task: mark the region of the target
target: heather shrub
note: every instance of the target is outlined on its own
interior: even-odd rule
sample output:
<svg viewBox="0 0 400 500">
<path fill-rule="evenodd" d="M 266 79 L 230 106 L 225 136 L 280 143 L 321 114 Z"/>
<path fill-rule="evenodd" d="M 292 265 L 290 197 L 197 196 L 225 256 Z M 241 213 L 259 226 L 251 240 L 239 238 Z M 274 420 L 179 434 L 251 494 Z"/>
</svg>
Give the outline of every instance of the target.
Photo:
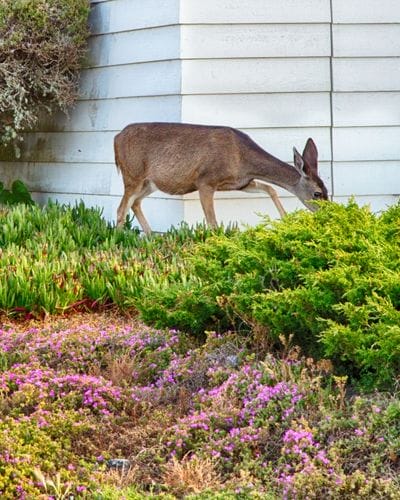
<svg viewBox="0 0 400 500">
<path fill-rule="evenodd" d="M 87 22 L 90 2 L 86 0 L 0 0 L 0 114 L 1 118 L 0 133 L 0 144 L 6 145 L 13 142 L 18 154 L 22 132 L 35 126 L 38 122 L 41 110 L 50 111 L 56 109 L 66 110 L 75 100 L 77 93 L 78 76 L 86 50 L 86 41 L 89 35 Z"/>
<path fill-rule="evenodd" d="M 42 495 L 62 498 L 61 492 L 80 498 L 189 498 L 251 499 L 306 498 L 398 498 L 400 491 L 398 476 L 400 437 L 398 423 L 400 408 L 397 392 L 376 392 L 369 395 L 351 395 L 346 387 L 346 377 L 331 376 L 332 365 L 327 361 L 301 357 L 298 349 L 286 344 L 282 360 L 260 350 L 250 337 L 231 332 L 222 335 L 208 331 L 205 343 L 196 343 L 181 333 L 151 329 L 115 314 L 107 313 L 42 323 L 9 325 L 0 331 L 0 488 L 2 498 L 38 498 Z M 107 465 L 110 458 L 129 459 L 130 466 L 125 470 L 112 469 Z"/>
<path fill-rule="evenodd" d="M 100 332 L 89 324 L 82 324 L 75 328 L 64 329 L 56 326 L 51 329 L 33 327 L 21 332 L 11 329 L 0 329 L 0 350 L 1 354 L 0 378 L 3 389 L 3 396 L 9 396 L 11 392 L 27 388 L 31 390 L 33 386 L 37 387 L 41 399 L 40 408 L 44 405 L 43 398 L 47 400 L 52 393 L 52 399 L 58 399 L 59 391 L 64 392 L 63 385 L 68 385 L 69 398 L 75 390 L 90 396 L 85 405 L 91 400 L 90 406 L 107 408 L 108 403 L 92 401 L 91 391 L 95 390 L 98 396 L 105 395 L 109 402 L 114 401 L 116 405 L 120 394 L 116 387 L 124 385 L 151 384 L 166 374 L 165 369 L 171 369 L 172 360 L 187 351 L 187 340 L 175 331 L 157 331 L 143 326 L 136 330 L 131 327 L 119 328 L 111 325 Z M 91 378 L 76 374 L 94 373 L 100 378 Z M 115 395 L 113 389 L 109 382 L 115 382 Z M 67 401 L 63 400 L 56 404 L 63 404 Z M 61 369 L 63 376 L 57 376 Z M 8 372 L 12 368 L 12 375 Z"/>
<path fill-rule="evenodd" d="M 54 409 L 88 410 L 96 414 L 108 415 L 121 409 L 121 402 L 122 396 L 120 388 L 114 386 L 111 382 L 99 377 L 83 374 L 60 374 L 50 369 L 42 369 L 37 363 L 26 363 L 22 365 L 14 365 L 11 371 L 3 372 L 0 377 L 0 386 L 2 393 L 1 409 L 3 413 L 14 416 L 22 414 L 26 415 L 41 410 L 50 411 Z"/>
<path fill-rule="evenodd" d="M 172 428 L 166 444 L 171 457 L 170 473 L 181 460 L 189 461 L 191 467 L 202 460 L 212 460 L 211 471 L 219 477 L 218 485 L 223 477 L 225 488 L 231 486 L 245 498 L 251 498 L 246 492 L 268 495 L 272 498 L 359 498 L 360 494 L 372 498 L 395 498 L 399 493 L 399 484 L 393 480 L 393 474 L 397 467 L 399 447 L 394 421 L 398 415 L 398 406 L 389 395 L 382 394 L 369 398 L 358 396 L 354 398 L 345 397 L 345 378 L 331 378 L 325 370 L 330 368 L 326 363 L 316 364 L 310 359 L 301 359 L 293 352 L 281 361 L 269 357 L 263 362 L 248 364 L 244 358 L 238 367 L 215 367 L 207 373 L 207 383 L 194 394 L 194 405 Z"/>
<path fill-rule="evenodd" d="M 259 369 L 259 367 L 245 364 L 240 371 L 232 370 L 225 381 L 207 390 L 201 389 L 197 396 L 193 410 L 187 416 L 183 417 L 173 429 L 173 439 L 168 443 L 174 456 L 181 457 L 190 453 L 197 454 L 201 449 L 201 453 L 218 459 L 223 470 L 233 470 L 246 459 L 256 460 L 261 458 L 267 460 L 264 454 L 268 447 L 274 448 L 274 434 L 282 432 L 282 428 L 298 410 L 302 395 L 297 385 L 285 382 L 273 382 L 268 372 Z"/>
<path fill-rule="evenodd" d="M 133 437 L 132 414 L 140 409 L 134 398 L 136 388 L 142 388 L 142 394 L 162 375 L 173 357 L 185 351 L 185 341 L 181 342 L 176 332 L 164 332 L 118 324 L 101 328 L 84 323 L 66 329 L 62 320 L 59 326 L 43 328 L 39 326 L 23 329 L 7 328 L 0 330 L 0 350 L 2 357 L 0 380 L 0 412 L 4 435 L 0 447 L 0 488 L 3 498 L 35 498 L 44 493 L 61 498 L 52 486 L 58 483 L 62 491 L 81 497 L 89 490 L 91 499 L 98 489 L 98 477 L 103 475 L 105 458 L 112 454 L 127 453 L 135 446 L 142 446 L 145 433 L 142 428 L 137 437 Z M 154 455 L 141 453 L 141 474 L 148 474 L 146 459 L 154 462 Z M 125 427 L 127 434 L 125 438 L 121 436 Z M 154 433 L 154 426 L 148 433 Z M 152 419 L 146 416 L 146 422 Z"/>
</svg>

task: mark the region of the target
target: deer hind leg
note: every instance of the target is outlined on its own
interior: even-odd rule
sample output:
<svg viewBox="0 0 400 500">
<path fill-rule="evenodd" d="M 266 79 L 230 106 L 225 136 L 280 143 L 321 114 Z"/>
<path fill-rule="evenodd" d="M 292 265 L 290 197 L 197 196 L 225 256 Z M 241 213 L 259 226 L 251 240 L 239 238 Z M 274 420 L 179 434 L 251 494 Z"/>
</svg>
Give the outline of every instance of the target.
<svg viewBox="0 0 400 500">
<path fill-rule="evenodd" d="M 281 202 L 275 189 L 271 186 L 262 182 L 256 180 L 252 180 L 248 185 L 241 189 L 241 191 L 250 192 L 266 192 L 270 196 L 278 211 L 281 217 L 282 217 L 287 213 L 283 206 Z"/>
<path fill-rule="evenodd" d="M 125 191 L 117 212 L 117 227 L 121 227 L 124 223 L 129 210 L 132 209 L 139 223 L 146 234 L 151 234 L 151 229 L 141 209 L 141 201 L 143 199 L 156 189 L 148 182 L 144 182 L 134 188 L 125 185 Z"/>
<path fill-rule="evenodd" d="M 131 207 L 135 215 L 145 234 L 149 235 L 152 231 L 150 226 L 142 211 L 141 204 L 142 200 L 154 191 L 156 190 L 156 187 L 151 184 L 150 182 L 146 181 L 143 185 L 142 191 L 139 194 L 134 201 Z"/>
<path fill-rule="evenodd" d="M 131 188 L 125 187 L 125 191 L 117 211 L 117 227 L 121 227 L 124 223 L 129 210 L 133 203 L 136 197 L 135 190 Z"/>
<path fill-rule="evenodd" d="M 215 214 L 214 205 L 214 189 L 208 186 L 203 186 L 199 188 L 199 194 L 200 200 L 205 216 L 207 222 L 209 226 L 213 227 L 217 227 L 217 222 Z"/>
</svg>

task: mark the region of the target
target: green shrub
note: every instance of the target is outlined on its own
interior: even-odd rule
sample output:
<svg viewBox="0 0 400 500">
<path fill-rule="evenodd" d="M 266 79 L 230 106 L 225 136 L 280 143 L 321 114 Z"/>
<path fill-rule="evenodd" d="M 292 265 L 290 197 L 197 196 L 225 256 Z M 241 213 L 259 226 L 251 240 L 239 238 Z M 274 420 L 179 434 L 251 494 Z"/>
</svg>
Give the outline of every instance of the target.
<svg viewBox="0 0 400 500">
<path fill-rule="evenodd" d="M 60 479 L 64 492 L 71 485 L 71 493 L 79 493 L 79 485 L 84 489 L 93 484 L 90 478 L 91 465 L 82 458 L 79 466 L 67 467 L 71 463 L 77 463 L 74 451 L 74 440 L 85 438 L 94 428 L 94 423 L 85 420 L 80 412 L 63 412 L 39 415 L 33 418 L 14 419 L 10 417 L 2 418 L 0 425 L 0 487 L 1 499 L 12 500 L 16 498 L 39 498 L 43 490 L 35 478 L 34 471 L 39 469 L 49 478 L 54 478 L 61 469 Z M 41 424 L 46 419 L 46 425 Z"/>
<path fill-rule="evenodd" d="M 21 203 L 28 205 L 33 205 L 34 203 L 29 192 L 27 188 L 22 181 L 17 180 L 12 183 L 11 190 L 5 189 L 3 183 L 0 182 L 0 205 L 13 205 Z"/>
<path fill-rule="evenodd" d="M 185 278 L 170 277 L 160 292 L 159 280 L 154 277 L 154 284 L 148 279 L 143 288 L 143 296 L 137 305 L 146 320 L 169 325 L 175 320 L 175 326 L 198 332 L 212 327 L 216 319 L 225 327 L 228 321 L 237 328 L 252 327 L 263 332 L 269 345 L 278 345 L 281 334 L 290 337 L 307 353 L 317 357 L 332 357 L 338 370 L 362 380 L 366 386 L 391 384 L 400 370 L 399 333 L 400 284 L 398 270 L 400 266 L 400 204 L 379 215 L 375 215 L 367 208 L 351 202 L 346 206 L 324 203 L 316 214 L 302 211 L 287 215 L 283 221 L 269 222 L 256 228 L 228 235 L 215 235 L 191 249 L 191 253 L 181 255 L 185 268 Z"/>
<path fill-rule="evenodd" d="M 86 49 L 86 41 L 89 35 L 87 22 L 89 11 L 89 0 L 0 0 L 0 7 L 0 128 L 0 144 L 14 143 L 18 154 L 18 145 L 23 131 L 37 125 L 41 110 L 66 109 L 74 102 L 77 92 L 77 78 Z"/>
</svg>

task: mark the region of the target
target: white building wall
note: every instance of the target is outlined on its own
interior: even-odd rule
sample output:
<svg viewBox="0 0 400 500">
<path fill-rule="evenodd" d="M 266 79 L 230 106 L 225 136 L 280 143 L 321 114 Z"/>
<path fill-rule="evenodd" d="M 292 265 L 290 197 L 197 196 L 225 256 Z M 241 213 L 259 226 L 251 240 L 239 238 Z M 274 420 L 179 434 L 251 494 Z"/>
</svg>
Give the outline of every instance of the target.
<svg viewBox="0 0 400 500">
<path fill-rule="evenodd" d="M 22 157 L 19 162 L 0 162 L 2 179 L 20 178 L 26 182 L 37 200 L 44 201 L 51 197 L 67 203 L 82 199 L 87 203 L 102 206 L 107 219 L 114 219 L 123 188 L 115 169 L 112 142 L 116 133 L 129 123 L 137 121 L 177 121 L 234 126 L 248 133 L 266 150 L 285 161 L 292 161 L 292 145 L 301 150 L 308 137 L 313 137 L 319 148 L 321 174 L 334 200 L 345 201 L 353 193 L 361 203 L 368 202 L 376 211 L 398 200 L 400 185 L 400 3 L 396 0 L 182 0 L 93 0 L 89 66 L 82 74 L 80 99 L 68 118 L 60 114 L 43 120 L 38 132 L 27 135 Z M 197 193 L 175 198 L 155 192 L 143 205 L 153 229 L 163 230 L 185 218 L 190 224 L 203 219 Z M 278 216 L 276 210 L 267 196 L 228 192 L 216 196 L 217 218 L 227 223 L 232 220 L 253 223 L 258 221 L 257 212 Z M 278 190 L 288 211 L 302 206 L 299 201 L 284 190 Z"/>
<path fill-rule="evenodd" d="M 82 72 L 79 100 L 66 118 L 61 112 L 51 117 L 44 117 L 37 132 L 27 134 L 20 160 L 10 165 L 9 161 L 0 162 L 0 175 L 7 183 L 18 177 L 25 181 L 38 202 L 45 202 L 50 198 L 73 204 L 77 200 L 83 199 L 87 205 L 96 205 L 102 207 L 106 218 L 114 220 L 123 189 L 121 177 L 117 173 L 114 162 L 113 137 L 129 123 L 137 121 L 181 121 L 181 72 L 180 51 L 179 0 L 92 0 L 92 9 L 90 21 L 92 33 L 87 68 Z M 157 193 L 144 202 L 144 208 L 154 229 L 162 230 L 181 221 L 183 217 L 183 203 L 181 199 Z"/>
<path fill-rule="evenodd" d="M 331 192 L 331 169 L 330 56 L 331 52 L 330 31 L 330 0 L 280 0 L 253 0 L 245 2 L 238 0 L 205 1 L 185 0 L 181 4 L 182 104 L 182 121 L 188 122 L 229 125 L 244 131 L 270 153 L 289 163 L 293 160 L 292 147 L 303 148 L 308 137 L 312 136 L 319 146 L 321 174 Z M 249 195 L 237 192 L 216 194 L 217 218 L 227 223 L 231 221 L 254 223 L 259 219 L 257 213 L 267 213 L 276 218 L 278 213 L 271 200 L 264 194 Z M 201 211 L 195 195 L 186 196 L 185 218 L 192 223 L 201 217 Z M 284 189 L 277 189 L 287 210 L 303 207 L 301 203 Z"/>
<path fill-rule="evenodd" d="M 400 2 L 396 0 L 333 0 L 333 45 L 332 74 L 333 154 L 333 188 L 336 200 L 345 200 L 351 195 L 355 195 L 360 203 L 369 203 L 376 210 L 382 209 L 398 200 L 400 191 Z"/>
</svg>

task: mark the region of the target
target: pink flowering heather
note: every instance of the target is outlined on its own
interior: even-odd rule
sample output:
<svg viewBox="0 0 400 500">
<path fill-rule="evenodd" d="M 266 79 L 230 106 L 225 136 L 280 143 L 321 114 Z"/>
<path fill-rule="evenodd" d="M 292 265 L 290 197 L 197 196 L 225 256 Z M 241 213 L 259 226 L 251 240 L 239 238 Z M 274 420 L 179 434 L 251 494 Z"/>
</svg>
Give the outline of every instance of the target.
<svg viewBox="0 0 400 500">
<path fill-rule="evenodd" d="M 145 402 L 153 404 L 170 403 L 174 403 L 181 393 L 182 390 L 188 394 L 201 394 L 206 390 L 215 384 L 214 379 L 216 376 L 226 378 L 232 371 L 232 363 L 229 357 L 213 351 L 206 356 L 201 350 L 190 350 L 185 353 L 173 352 L 169 358 L 169 364 L 162 370 L 160 370 L 161 363 L 158 364 L 158 370 L 153 378 L 154 382 L 146 385 L 135 384 L 132 389 L 133 398 L 135 402 Z M 236 351 L 235 359 L 239 359 L 244 350 L 235 347 Z M 136 376 L 134 381 L 139 381 Z M 223 341 L 219 338 L 221 345 Z M 192 398 L 192 403 L 196 400 Z M 210 337 L 214 340 L 214 336 Z"/>
<path fill-rule="evenodd" d="M 12 329 L 0 330 L 0 351 L 9 356 L 12 364 L 14 359 L 36 361 L 43 365 L 55 368 L 60 366 L 82 371 L 100 363 L 105 355 L 115 355 L 127 354 L 134 358 L 144 358 L 154 351 L 156 359 L 171 353 L 171 349 L 179 344 L 179 338 L 175 331 L 165 332 L 150 329 L 143 326 L 138 332 L 130 326 L 122 327 L 108 326 L 102 330 L 83 324 L 76 327 L 51 331 L 34 328 L 21 332 Z"/>
<path fill-rule="evenodd" d="M 42 369 L 35 363 L 13 365 L 13 369 L 0 374 L 0 389 L 4 397 L 8 399 L 9 403 L 13 408 L 13 413 L 24 412 L 33 412 L 40 408 L 49 407 L 56 402 L 57 408 L 87 408 L 93 411 L 107 414 L 118 406 L 121 398 L 121 389 L 113 387 L 111 382 L 99 377 L 81 374 L 60 374 L 51 369 Z"/>
<path fill-rule="evenodd" d="M 261 457 L 263 452 L 262 435 L 266 432 L 274 432 L 277 426 L 285 423 L 286 419 L 296 411 L 298 404 L 302 397 L 296 385 L 283 382 L 275 383 L 271 381 L 270 377 L 257 366 L 245 365 L 239 370 L 233 371 L 224 382 L 208 390 L 200 390 L 197 396 L 194 409 L 188 416 L 181 419 L 173 429 L 174 437 L 168 443 L 174 454 L 178 453 L 182 455 L 191 451 L 196 451 L 201 448 L 213 457 L 219 458 L 230 468 L 247 449 L 256 457 Z"/>
<path fill-rule="evenodd" d="M 88 498 L 101 492 L 101 482 L 112 457 L 130 459 L 140 493 L 151 485 L 174 494 L 175 485 L 161 482 L 166 469 L 161 467 L 172 457 L 185 460 L 195 457 L 220 478 L 216 489 L 223 487 L 244 495 L 250 490 L 258 494 L 270 493 L 284 499 L 309 498 L 309 493 L 321 487 L 321 497 L 338 494 L 355 484 L 365 488 L 380 466 L 392 474 L 398 466 L 393 429 L 397 422 L 398 408 L 393 401 L 389 412 L 384 395 L 372 400 L 360 398 L 356 406 L 347 400 L 335 411 L 336 398 L 329 399 L 329 407 L 324 406 L 326 397 L 325 386 L 321 390 L 317 368 L 295 358 L 288 372 L 285 360 L 277 360 L 271 355 L 261 363 L 246 348 L 239 336 L 210 334 L 203 346 L 189 350 L 190 340 L 174 331 L 161 331 L 124 324 L 103 323 L 103 316 L 99 327 L 84 323 L 67 328 L 61 321 L 56 328 L 0 329 L 0 466 L 5 472 L 0 481 L 0 498 L 38 498 L 45 493 L 43 485 L 34 480 L 33 469 L 40 466 L 45 476 L 52 479 L 59 470 L 63 484 L 71 484 L 74 496 Z M 386 486 L 382 481 L 380 498 L 393 498 L 386 495 Z M 332 428 L 337 439 L 331 439 Z"/>
<path fill-rule="evenodd" d="M 334 481 L 340 481 L 340 477 L 335 471 L 333 465 L 320 445 L 314 438 L 312 434 L 309 430 L 300 427 L 295 429 L 288 429 L 284 434 L 282 439 L 283 445 L 281 456 L 282 465 L 277 471 L 279 475 L 278 482 L 283 489 L 283 498 L 296 498 L 296 479 L 297 475 L 307 474 L 311 475 L 317 471 L 326 476 L 331 476 Z"/>
</svg>

